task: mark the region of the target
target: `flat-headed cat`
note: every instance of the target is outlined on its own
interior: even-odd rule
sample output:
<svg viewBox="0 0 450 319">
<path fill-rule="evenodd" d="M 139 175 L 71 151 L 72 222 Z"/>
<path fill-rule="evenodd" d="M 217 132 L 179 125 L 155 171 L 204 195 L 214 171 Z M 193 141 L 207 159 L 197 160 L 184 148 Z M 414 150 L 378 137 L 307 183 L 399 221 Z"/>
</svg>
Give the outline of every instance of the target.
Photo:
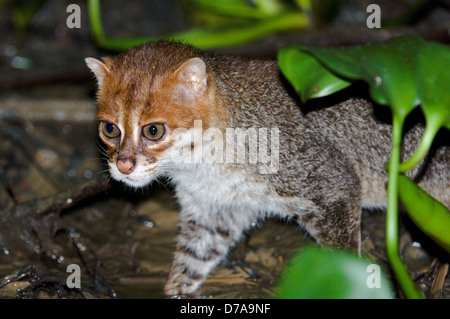
<svg viewBox="0 0 450 319">
<path fill-rule="evenodd" d="M 360 250 L 360 218 L 361 208 L 385 207 L 387 177 L 384 166 L 389 159 L 391 126 L 375 119 L 373 105 L 362 99 L 348 99 L 336 105 L 325 105 L 307 113 L 288 93 L 276 62 L 215 55 L 202 52 L 184 44 L 169 42 L 157 42 L 141 45 L 115 57 L 104 58 L 102 62 L 92 58 L 85 59 L 98 81 L 98 116 L 100 137 L 107 147 L 110 173 L 114 179 L 133 187 L 144 187 L 160 176 L 167 176 L 174 185 L 181 209 L 179 216 L 181 222 L 177 248 L 165 291 L 168 295 L 193 293 L 249 227 L 258 220 L 271 216 L 296 219 L 301 226 L 320 243 Z M 427 163 L 410 173 L 421 186 L 448 207 L 450 201 L 448 162 L 450 153 L 448 146 L 441 146 Z M 412 155 L 423 130 L 419 127 L 409 130 L 403 147 L 404 157 Z"/>
</svg>

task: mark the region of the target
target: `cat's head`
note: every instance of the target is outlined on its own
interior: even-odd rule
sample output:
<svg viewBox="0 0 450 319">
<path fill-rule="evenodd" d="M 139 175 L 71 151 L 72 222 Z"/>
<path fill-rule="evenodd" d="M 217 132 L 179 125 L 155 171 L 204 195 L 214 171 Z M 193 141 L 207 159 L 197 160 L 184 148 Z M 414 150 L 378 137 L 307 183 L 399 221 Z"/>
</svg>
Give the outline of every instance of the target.
<svg viewBox="0 0 450 319">
<path fill-rule="evenodd" d="M 105 58 L 101 61 L 93 58 L 86 58 L 87 65 L 95 75 L 98 85 L 98 118 L 99 136 L 106 146 L 110 174 L 113 178 L 133 187 L 140 187 L 146 185 L 160 175 L 165 173 L 166 168 L 172 165 L 171 154 L 181 149 L 192 149 L 196 146 L 182 134 L 188 134 L 193 129 L 195 120 L 202 120 L 203 130 L 210 126 L 215 113 L 213 109 L 216 105 L 215 88 L 214 80 L 199 52 L 188 46 L 176 43 L 164 42 L 156 42 L 134 48 L 114 58 Z"/>
</svg>

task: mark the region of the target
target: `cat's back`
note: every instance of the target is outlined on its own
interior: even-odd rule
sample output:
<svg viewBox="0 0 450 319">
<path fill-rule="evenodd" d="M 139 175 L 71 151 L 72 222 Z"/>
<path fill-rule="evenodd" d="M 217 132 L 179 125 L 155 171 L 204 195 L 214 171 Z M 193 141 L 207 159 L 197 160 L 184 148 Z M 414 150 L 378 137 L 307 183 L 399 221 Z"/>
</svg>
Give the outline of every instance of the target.
<svg viewBox="0 0 450 319">
<path fill-rule="evenodd" d="M 297 100 L 296 94 L 282 76 L 276 62 L 268 60 L 253 60 L 238 58 L 218 58 L 217 75 L 219 86 L 225 93 L 232 119 L 231 123 L 234 127 L 251 128 L 249 127 L 280 128 L 280 165 L 292 163 L 301 164 L 312 159 L 300 154 L 309 149 L 318 150 L 322 147 L 333 148 L 350 162 L 360 179 L 366 197 L 376 189 L 383 194 L 387 179 L 385 164 L 389 161 L 391 145 L 391 135 L 390 112 L 388 108 L 373 105 L 369 101 L 359 98 L 346 98 L 341 100 L 319 99 L 313 103 L 302 104 Z M 419 184 L 442 200 L 448 205 L 449 173 L 448 168 L 450 149 L 447 145 L 440 145 L 418 180 Z M 423 133 L 423 124 L 419 122 L 413 124 L 405 133 L 402 149 L 403 161 L 413 154 L 419 143 Z M 384 202 L 384 194 L 375 200 L 368 200 L 368 205 L 376 206 Z M 412 177 L 417 176 L 423 166 L 419 166 L 407 174 Z M 289 171 L 289 175 L 295 175 L 294 171 Z"/>
</svg>

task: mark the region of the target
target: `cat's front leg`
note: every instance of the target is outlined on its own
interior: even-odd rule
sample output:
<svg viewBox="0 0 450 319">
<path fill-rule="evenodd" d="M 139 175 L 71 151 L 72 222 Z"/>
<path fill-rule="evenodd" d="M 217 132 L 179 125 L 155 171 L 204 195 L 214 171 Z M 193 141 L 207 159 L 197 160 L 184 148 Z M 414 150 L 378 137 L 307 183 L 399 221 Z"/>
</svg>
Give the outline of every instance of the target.
<svg viewBox="0 0 450 319">
<path fill-rule="evenodd" d="M 249 216 L 242 218 L 241 213 L 238 221 L 234 213 L 226 212 L 221 212 L 213 213 L 204 211 L 201 207 L 192 207 L 192 204 L 189 209 L 184 209 L 180 212 L 181 226 L 181 232 L 178 238 L 177 248 L 169 277 L 164 289 L 166 294 L 170 295 L 185 294 L 189 294 L 195 291 L 207 277 L 209 274 L 226 255 L 230 249 L 240 237 L 245 229 L 250 223 Z"/>
</svg>

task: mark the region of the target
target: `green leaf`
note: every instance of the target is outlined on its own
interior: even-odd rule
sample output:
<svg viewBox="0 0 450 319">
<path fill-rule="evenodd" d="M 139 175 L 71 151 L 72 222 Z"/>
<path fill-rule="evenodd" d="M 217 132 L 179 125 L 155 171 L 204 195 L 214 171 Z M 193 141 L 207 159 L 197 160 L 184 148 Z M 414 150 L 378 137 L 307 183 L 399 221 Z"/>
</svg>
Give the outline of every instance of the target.
<svg viewBox="0 0 450 319">
<path fill-rule="evenodd" d="M 313 55 L 324 65 L 334 73 L 344 78 L 354 80 L 365 80 L 369 85 L 372 98 L 379 104 L 388 105 L 392 108 L 393 112 L 404 118 L 412 109 L 418 105 L 420 101 L 416 89 L 414 68 L 415 64 L 415 54 L 424 43 L 426 43 L 423 39 L 413 36 L 400 36 L 383 42 L 340 48 L 326 48 L 301 46 L 302 50 Z"/>
<path fill-rule="evenodd" d="M 450 94 L 448 94 L 448 86 L 450 82 L 450 48 L 446 45 L 430 42 L 422 46 L 418 52 L 416 62 L 416 73 L 415 77 L 418 94 L 421 104 L 421 108 L 425 116 L 426 122 L 426 127 L 421 142 L 414 155 L 407 161 L 400 166 L 400 171 L 404 172 L 412 168 L 416 165 L 426 156 L 435 136 L 441 127 L 446 127 L 450 130 Z"/>
<path fill-rule="evenodd" d="M 351 83 L 338 77 L 328 70 L 309 54 L 302 52 L 299 46 L 290 46 L 281 49 L 278 54 L 278 61 L 281 71 L 293 86 L 296 91 L 300 96 L 303 102 L 305 102 L 310 99 L 326 96 L 338 91 L 350 85 Z"/>
<path fill-rule="evenodd" d="M 323 249 L 316 247 L 307 247 L 295 256 L 291 261 L 287 269 L 283 274 L 276 290 L 277 297 L 285 299 L 358 299 L 393 298 L 392 290 L 389 283 L 377 265 L 344 251 L 338 251 Z M 370 288 L 371 283 L 380 286 Z M 376 267 L 375 271 L 369 267 Z"/>
<path fill-rule="evenodd" d="M 431 42 L 421 48 L 418 54 L 417 61 L 417 73 L 416 77 L 419 96 L 422 104 L 421 107 L 425 115 L 427 122 L 435 122 L 450 129 L 450 95 L 448 91 L 448 86 L 450 82 L 450 49 L 448 45 Z"/>
<path fill-rule="evenodd" d="M 196 0 L 190 5 L 196 10 L 198 14 L 204 14 L 206 12 L 223 16 L 240 17 L 251 19 L 260 19 L 265 18 L 271 15 L 271 12 L 266 12 L 262 10 L 256 6 L 252 6 L 244 1 L 240 0 L 236 1 L 236 0 L 230 1 L 232 0 L 217 0 L 213 1 L 207 0 Z M 273 15 L 278 12 L 273 12 L 272 16 Z"/>
<path fill-rule="evenodd" d="M 270 34 L 291 30 L 299 30 L 307 28 L 309 24 L 308 16 L 300 12 L 285 12 L 249 23 L 237 26 L 222 28 L 193 28 L 173 34 L 154 37 L 130 37 L 126 38 L 110 37 L 105 36 L 101 21 L 101 13 L 99 0 L 89 0 L 88 3 L 89 16 L 92 34 L 98 45 L 105 49 L 117 51 L 122 51 L 146 42 L 161 40 L 171 40 L 178 41 L 190 44 L 200 49 L 213 48 L 228 46 L 234 46 L 243 44 L 258 40 Z"/>
<path fill-rule="evenodd" d="M 433 198 L 424 191 L 407 177 L 404 175 L 399 175 L 399 194 L 400 198 L 411 218 L 418 227 L 431 238 L 448 251 L 450 252 L 450 211 L 442 204 Z"/>
<path fill-rule="evenodd" d="M 362 80 L 368 83 L 372 99 L 377 103 L 387 105 L 393 110 L 393 127 L 391 157 L 389 165 L 388 196 L 386 232 L 387 251 L 393 270 L 407 298 L 422 298 L 423 294 L 414 283 L 399 257 L 398 250 L 398 231 L 397 202 L 400 150 L 403 123 L 407 115 L 417 106 L 421 103 L 427 120 L 427 126 L 422 141 L 414 160 L 420 159 L 425 156 L 438 129 L 443 125 L 450 128 L 448 117 L 449 108 L 447 87 L 449 82 L 449 59 L 448 48 L 442 45 L 432 44 L 418 37 L 412 36 L 401 36 L 384 42 L 341 48 L 327 48 L 298 46 L 294 49 L 313 55 L 320 63 L 315 65 L 316 69 L 322 66 L 344 80 Z M 295 88 L 303 94 L 302 99 L 315 97 L 311 94 L 323 78 L 316 79 L 311 73 L 313 69 L 308 69 L 308 64 L 300 71 L 292 68 L 302 68 L 292 62 L 284 72 Z M 302 77 L 307 77 L 305 81 L 315 81 L 312 83 L 302 83 Z M 439 51 L 433 57 L 433 50 Z"/>
</svg>

